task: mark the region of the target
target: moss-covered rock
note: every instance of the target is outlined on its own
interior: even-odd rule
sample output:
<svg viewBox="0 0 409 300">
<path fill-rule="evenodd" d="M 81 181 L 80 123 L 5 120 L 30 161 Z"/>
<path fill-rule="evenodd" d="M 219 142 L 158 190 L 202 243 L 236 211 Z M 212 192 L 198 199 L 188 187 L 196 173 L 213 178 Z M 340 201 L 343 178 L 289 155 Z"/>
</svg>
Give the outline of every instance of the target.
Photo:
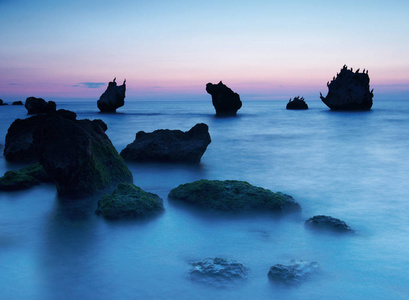
<svg viewBox="0 0 409 300">
<path fill-rule="evenodd" d="M 291 196 L 279 192 L 275 193 L 269 190 L 259 187 L 254 186 L 244 181 L 227 180 L 223 181 L 215 180 L 203 180 L 205 179 L 194 182 L 180 185 L 169 193 L 169 199 L 180 200 L 202 208 L 219 211 L 230 212 L 242 212 L 258 210 L 261 211 L 299 211 L 300 207 Z"/>
<path fill-rule="evenodd" d="M 108 219 L 133 218 L 138 218 L 151 216 L 156 214 L 163 210 L 163 200 L 158 195 L 144 191 L 140 188 L 132 184 L 126 183 L 121 183 L 115 191 L 110 195 L 106 194 L 98 203 L 98 207 L 96 213 L 103 216 Z"/>
<path fill-rule="evenodd" d="M 36 179 L 41 182 L 49 182 L 53 181 L 52 177 L 45 171 L 41 164 L 37 163 L 38 164 L 33 164 L 20 169 L 20 172 L 22 172 L 27 175 L 34 177 Z"/>
<path fill-rule="evenodd" d="M 7 191 L 11 191 L 22 190 L 30 188 L 36 185 L 40 184 L 40 181 L 29 175 L 28 175 L 21 171 L 7 171 L 4 175 L 4 176 L 0 178 L 0 190 Z"/>
</svg>

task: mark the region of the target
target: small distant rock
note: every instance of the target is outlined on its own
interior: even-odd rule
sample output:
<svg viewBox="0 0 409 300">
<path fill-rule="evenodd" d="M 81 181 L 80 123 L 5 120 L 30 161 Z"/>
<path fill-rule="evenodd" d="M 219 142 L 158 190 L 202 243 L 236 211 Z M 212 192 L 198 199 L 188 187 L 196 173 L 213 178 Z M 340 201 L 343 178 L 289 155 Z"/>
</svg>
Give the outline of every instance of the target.
<svg viewBox="0 0 409 300">
<path fill-rule="evenodd" d="M 209 285 L 218 287 L 222 287 L 236 283 L 242 281 L 246 279 L 249 273 L 250 269 L 241 263 L 235 260 L 227 258 L 207 258 L 203 260 L 199 261 L 191 262 L 192 267 L 189 272 L 191 280 Z"/>
<path fill-rule="evenodd" d="M 207 83 L 206 87 L 206 91 L 212 96 L 212 103 L 215 108 L 217 116 L 236 116 L 238 110 L 242 107 L 242 103 L 238 94 L 234 92 L 220 81 L 218 84 Z"/>
<path fill-rule="evenodd" d="M 305 221 L 306 225 L 311 228 L 329 230 L 333 231 L 340 232 L 354 233 L 354 230 L 353 230 L 343 221 L 339 219 L 328 216 L 322 215 L 317 215 Z"/>
<path fill-rule="evenodd" d="M 208 130 L 208 126 L 202 123 L 196 125 L 186 132 L 183 132 L 179 130 L 157 130 L 151 133 L 146 133 L 142 131 L 137 133 L 134 141 L 121 151 L 120 155 L 127 160 L 143 162 L 150 161 L 176 162 L 199 163 L 211 140 Z"/>
<path fill-rule="evenodd" d="M 291 260 L 291 265 L 285 265 L 277 264 L 271 267 L 268 273 L 268 278 L 272 281 L 283 284 L 288 285 L 298 285 L 300 284 L 311 276 L 320 272 L 321 270 L 319 264 L 316 262 L 305 262 L 301 260 Z"/>
<path fill-rule="evenodd" d="M 106 90 L 101 96 L 99 100 L 97 101 L 97 105 L 100 111 L 103 112 L 116 112 L 116 109 L 124 105 L 125 94 L 126 90 L 126 80 L 124 80 L 123 84 L 117 87 L 116 78 L 111 82 L 110 81 Z"/>
<path fill-rule="evenodd" d="M 40 182 L 36 179 L 35 178 L 20 171 L 7 171 L 4 175 L 4 176 L 0 178 L 0 190 L 5 191 L 11 191 L 22 190 L 30 188 L 36 185 L 40 184 Z"/>
<path fill-rule="evenodd" d="M 340 72 L 332 81 L 327 83 L 329 91 L 326 97 L 323 97 L 320 92 L 320 99 L 332 110 L 370 110 L 373 104 L 373 90 L 370 90 L 368 71 L 359 72 L 359 68 L 355 73 L 352 68 L 349 70 L 345 64 Z"/>
<path fill-rule="evenodd" d="M 183 184 L 171 190 L 169 194 L 169 199 L 179 200 L 201 208 L 218 211 L 237 213 L 256 211 L 292 212 L 301 210 L 299 204 L 290 196 L 279 192 L 275 193 L 269 190 L 259 187 L 254 186 L 245 181 L 227 180 L 223 181 L 215 180 L 207 180 L 204 179 L 190 183 Z"/>
<path fill-rule="evenodd" d="M 28 97 L 25 102 L 25 107 L 27 110 L 29 115 L 33 114 L 37 114 L 55 112 L 56 110 L 56 104 L 54 101 L 50 101 L 46 102 L 43 98 Z"/>
<path fill-rule="evenodd" d="M 140 188 L 132 184 L 126 183 L 121 183 L 115 191 L 110 195 L 106 195 L 98 202 L 98 206 L 96 213 L 108 219 L 135 218 L 141 218 L 155 215 L 163 210 L 163 200 L 158 195 L 144 191 Z"/>
<path fill-rule="evenodd" d="M 2 98 L 1 100 L 0 98 L 0 106 L 8 105 L 8 103 L 3 102 Z"/>
<path fill-rule="evenodd" d="M 303 97 L 297 96 L 298 97 L 294 97 L 294 99 L 290 99 L 286 106 L 286 109 L 303 110 L 308 109 L 308 106 L 305 101 Z"/>
<path fill-rule="evenodd" d="M 11 103 L 13 104 L 11 105 L 22 105 L 20 106 L 24 105 L 22 101 L 15 101 Z"/>
</svg>

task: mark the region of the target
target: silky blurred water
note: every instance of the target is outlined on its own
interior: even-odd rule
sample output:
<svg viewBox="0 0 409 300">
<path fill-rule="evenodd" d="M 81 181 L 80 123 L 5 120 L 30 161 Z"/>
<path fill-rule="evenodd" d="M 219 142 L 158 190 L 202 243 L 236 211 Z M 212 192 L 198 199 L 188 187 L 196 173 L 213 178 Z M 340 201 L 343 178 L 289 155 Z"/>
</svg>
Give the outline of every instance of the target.
<svg viewBox="0 0 409 300">
<path fill-rule="evenodd" d="M 310 110 L 304 111 L 288 111 L 282 101 L 262 101 L 244 102 L 236 118 L 216 118 L 211 102 L 157 102 L 129 101 L 115 114 L 100 114 L 94 102 L 75 102 L 57 103 L 58 108 L 74 110 L 79 118 L 101 119 L 108 124 L 107 133 L 118 152 L 133 141 L 137 131 L 150 132 L 157 129 L 180 129 L 186 131 L 197 123 L 208 123 L 212 141 L 198 166 L 153 163 L 147 164 L 128 163 L 136 185 L 163 198 L 165 209 L 164 213 L 148 221 L 108 222 L 94 214 L 99 196 L 73 201 L 59 199 L 52 184 L 44 184 L 26 191 L 0 193 L 0 299 L 346 299 L 407 299 L 409 295 L 409 228 L 409 154 L 409 101 L 376 101 L 370 112 L 331 112 L 321 101 L 309 101 Z M 167 201 L 169 190 L 181 184 L 203 178 L 245 180 L 255 185 L 292 195 L 302 207 L 302 213 L 281 217 L 267 216 L 228 217 L 193 211 Z M 217 288 L 189 281 L 189 262 L 217 256 L 232 258 L 248 266 L 252 270 L 247 281 L 231 287 Z M 295 287 L 283 287 L 269 282 L 267 272 L 274 263 L 289 264 L 291 259 L 317 261 L 323 270 L 321 274 Z M 320 213 L 342 219 L 356 231 L 356 235 L 343 236 L 310 231 L 303 226 L 305 220 Z M 7 129 L 14 119 L 27 117 L 25 108 L 20 106 L 2 106 L 0 110 L 0 144 L 4 145 Z M 0 156 L 0 173 L 22 166 L 8 163 Z"/>
</svg>

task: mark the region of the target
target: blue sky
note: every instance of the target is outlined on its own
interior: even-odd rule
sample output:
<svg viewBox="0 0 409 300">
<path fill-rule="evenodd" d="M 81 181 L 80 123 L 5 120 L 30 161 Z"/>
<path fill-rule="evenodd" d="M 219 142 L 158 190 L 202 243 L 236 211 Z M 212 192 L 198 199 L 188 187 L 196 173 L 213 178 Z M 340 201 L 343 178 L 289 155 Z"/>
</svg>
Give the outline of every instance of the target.
<svg viewBox="0 0 409 300">
<path fill-rule="evenodd" d="M 409 1 L 161 1 L 52 1 L 0 0 L 0 19 L 2 47 L 0 47 L 0 98 L 8 100 L 33 96 L 53 99 L 66 98 L 98 98 L 105 88 L 101 83 L 110 81 L 116 76 L 118 81 L 127 78 L 127 98 L 136 100 L 174 98 L 206 99 L 205 84 L 210 82 L 216 83 L 221 80 L 245 99 L 287 99 L 301 94 L 307 99 L 319 99 L 319 92 L 327 93 L 326 82 L 332 78 L 344 64 L 354 68 L 368 69 L 376 99 L 409 99 Z"/>
</svg>

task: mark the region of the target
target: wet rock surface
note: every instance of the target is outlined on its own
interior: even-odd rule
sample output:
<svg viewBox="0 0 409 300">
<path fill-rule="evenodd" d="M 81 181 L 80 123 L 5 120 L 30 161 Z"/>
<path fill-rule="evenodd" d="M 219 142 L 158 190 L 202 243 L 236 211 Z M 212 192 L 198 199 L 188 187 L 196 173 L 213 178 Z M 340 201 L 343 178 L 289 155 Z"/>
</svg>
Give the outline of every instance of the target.
<svg viewBox="0 0 409 300">
<path fill-rule="evenodd" d="M 142 189 L 132 184 L 126 183 L 121 183 L 115 191 L 110 195 L 106 195 L 98 202 L 98 206 L 96 213 L 108 219 L 118 219 L 141 218 L 149 217 L 163 211 L 163 200 L 158 195 L 143 191 Z"/>
<path fill-rule="evenodd" d="M 22 190 L 30 188 L 41 183 L 39 181 L 33 177 L 24 173 L 25 172 L 17 171 L 7 171 L 4 175 L 4 176 L 0 178 L 0 191 L 11 191 Z"/>
<path fill-rule="evenodd" d="M 223 181 L 215 180 L 203 180 L 205 179 L 181 185 L 171 190 L 169 194 L 169 199 L 174 200 L 178 200 L 192 205 L 198 207 L 209 210 L 234 213 L 239 213 L 255 211 L 272 212 L 292 212 L 301 210 L 299 204 L 295 202 L 291 196 L 279 192 L 275 193 L 269 190 L 259 187 L 254 186 L 244 181 L 227 180 Z"/>
<path fill-rule="evenodd" d="M 320 92 L 320 99 L 332 110 L 370 110 L 373 103 L 373 90 L 370 91 L 368 71 L 359 72 L 359 68 L 355 73 L 352 68 L 349 70 L 345 64 L 340 72 L 332 81 L 327 83 L 329 91 L 326 97 L 323 97 Z"/>
<path fill-rule="evenodd" d="M 354 233 L 354 230 L 353 230 L 343 221 L 339 219 L 329 216 L 321 215 L 317 215 L 305 221 L 305 225 L 310 228 L 321 230 L 327 230 L 337 232 Z"/>
<path fill-rule="evenodd" d="M 209 285 L 218 287 L 222 287 L 237 283 L 242 281 L 246 279 L 249 273 L 250 269 L 241 263 L 235 260 L 227 258 L 221 258 L 217 257 L 215 258 L 207 258 L 203 260 L 199 261 L 191 262 L 192 267 L 189 271 L 190 276 L 191 280 Z"/>
<path fill-rule="evenodd" d="M 110 81 L 106 90 L 101 96 L 99 100 L 97 101 L 97 105 L 100 111 L 103 112 L 116 112 L 116 109 L 123 106 L 125 102 L 124 103 L 126 88 L 126 80 L 124 80 L 123 84 L 119 86 L 118 86 L 116 82 L 116 77 L 111 83 Z"/>
<path fill-rule="evenodd" d="M 120 155 L 126 160 L 142 162 L 154 161 L 173 162 L 199 163 L 211 140 L 208 130 L 208 126 L 206 124 L 200 123 L 191 128 L 189 131 L 185 132 L 178 130 L 157 130 L 151 133 L 146 133 L 142 131 L 137 133 L 134 141 L 121 151 Z"/>
<path fill-rule="evenodd" d="M 300 260 L 292 260 L 290 265 L 277 264 L 271 267 L 268 273 L 268 277 L 271 281 L 282 284 L 287 285 L 298 285 L 305 281 L 313 275 L 320 273 L 321 270 L 319 264 L 316 262 L 307 262 Z"/>
<path fill-rule="evenodd" d="M 308 109 L 308 106 L 305 101 L 303 97 L 300 97 L 298 96 L 293 99 L 290 99 L 286 106 L 286 109 L 303 110 Z"/>
<path fill-rule="evenodd" d="M 30 115 L 33 114 L 48 113 L 56 111 L 56 104 L 54 101 L 50 101 L 46 102 L 43 98 L 28 97 L 25 102 L 25 107 Z"/>
<path fill-rule="evenodd" d="M 242 104 L 239 94 L 234 92 L 220 81 L 218 84 L 207 83 L 206 87 L 206 91 L 212 96 L 212 103 L 215 108 L 217 116 L 236 116 L 238 110 L 241 108 Z"/>
</svg>

